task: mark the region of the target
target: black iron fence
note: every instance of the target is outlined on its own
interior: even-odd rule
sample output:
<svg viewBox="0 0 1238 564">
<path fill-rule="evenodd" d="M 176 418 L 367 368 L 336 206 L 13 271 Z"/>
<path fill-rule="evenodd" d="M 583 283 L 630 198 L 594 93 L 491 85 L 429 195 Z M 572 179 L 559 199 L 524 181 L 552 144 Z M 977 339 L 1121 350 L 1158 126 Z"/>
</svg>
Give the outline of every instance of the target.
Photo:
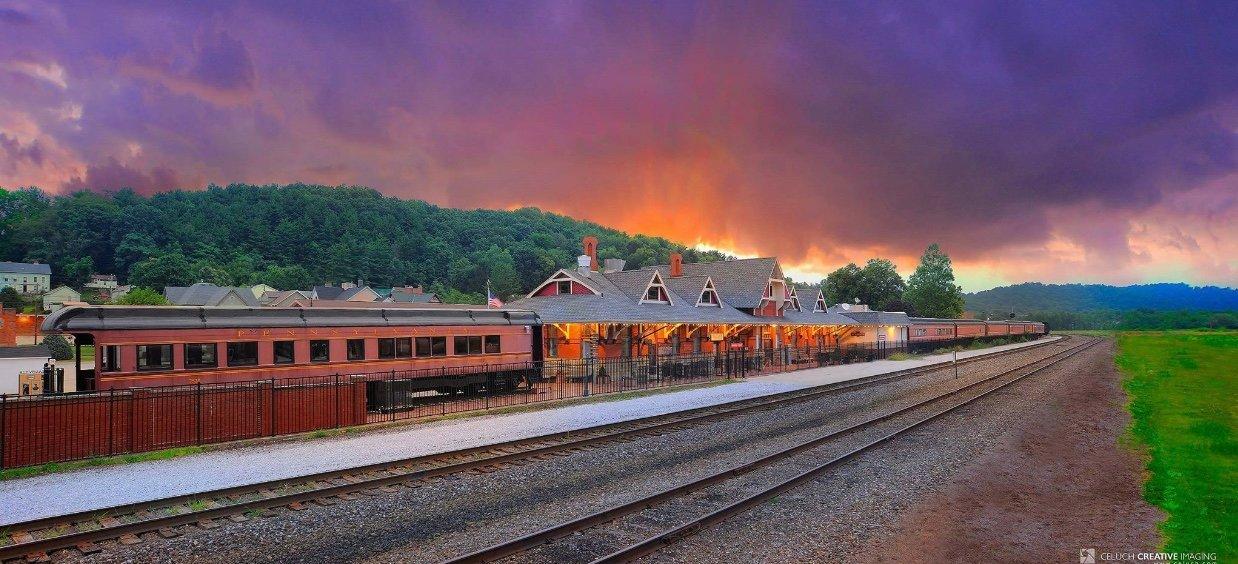
<svg viewBox="0 0 1238 564">
<path fill-rule="evenodd" d="M 355 425 L 436 416 L 560 400 L 742 378 L 757 374 L 880 359 L 903 349 L 879 343 L 866 346 L 784 348 L 728 351 L 715 354 L 645 356 L 599 359 L 551 359 L 547 361 L 387 371 L 383 372 L 117 390 L 0 398 L 0 468 L 163 449 L 329 429 Z"/>
</svg>

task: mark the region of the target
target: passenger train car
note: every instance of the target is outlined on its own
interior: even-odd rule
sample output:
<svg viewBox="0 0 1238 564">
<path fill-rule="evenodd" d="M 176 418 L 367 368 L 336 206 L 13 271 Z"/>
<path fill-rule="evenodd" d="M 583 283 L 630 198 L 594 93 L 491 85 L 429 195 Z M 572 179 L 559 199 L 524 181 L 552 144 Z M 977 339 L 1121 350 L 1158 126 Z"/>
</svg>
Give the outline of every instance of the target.
<svg viewBox="0 0 1238 564">
<path fill-rule="evenodd" d="M 233 308 L 136 306 L 67 307 L 46 317 L 43 330 L 72 335 L 76 346 L 95 345 L 95 368 L 78 369 L 78 391 L 141 387 L 406 371 L 413 375 L 441 373 L 498 370 L 500 366 L 541 360 L 541 349 L 530 345 L 541 340 L 541 325 L 534 312 L 471 307 L 363 308 Z"/>
<path fill-rule="evenodd" d="M 1020 321 L 989 321 L 965 319 L 946 319 L 911 317 L 908 341 L 913 350 L 919 345 L 937 344 L 949 341 L 966 341 L 997 337 L 1042 335 L 1046 333 L 1046 327 L 1042 322 Z"/>
</svg>

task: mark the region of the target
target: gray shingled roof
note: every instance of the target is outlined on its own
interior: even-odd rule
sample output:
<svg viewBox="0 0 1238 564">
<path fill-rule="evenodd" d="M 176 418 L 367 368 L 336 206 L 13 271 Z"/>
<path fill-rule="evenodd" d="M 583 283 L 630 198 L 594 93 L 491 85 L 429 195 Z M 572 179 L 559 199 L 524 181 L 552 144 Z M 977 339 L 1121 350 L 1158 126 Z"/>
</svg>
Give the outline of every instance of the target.
<svg viewBox="0 0 1238 564">
<path fill-rule="evenodd" d="M 821 312 L 812 312 L 811 302 L 803 307 L 803 311 L 797 311 L 790 307 L 784 310 L 784 318 L 786 324 L 809 325 L 861 325 L 858 321 L 846 316 L 837 313 Z"/>
<path fill-rule="evenodd" d="M 938 318 L 916 317 L 908 317 L 914 323 L 939 323 L 944 322 L 970 324 L 981 324 L 985 321 L 974 319 L 956 319 Z"/>
<path fill-rule="evenodd" d="M 709 276 L 713 281 L 721 299 L 736 308 L 755 308 L 760 306 L 761 300 L 777 261 L 771 257 L 700 263 L 683 263 L 683 276 Z M 638 271 L 658 270 L 664 278 L 669 278 L 669 265 L 658 265 L 641 269 Z"/>
<path fill-rule="evenodd" d="M 512 302 L 507 306 L 535 311 L 544 322 L 683 323 L 754 323 L 755 318 L 735 309 L 723 299 L 720 307 L 695 307 L 700 290 L 704 284 L 704 277 L 695 277 L 691 280 L 672 279 L 663 273 L 662 277 L 672 303 L 639 303 L 653 274 L 652 270 L 638 270 L 609 273 L 593 272 L 587 277 L 576 271 L 566 269 L 562 271 L 572 278 L 598 291 L 600 295 L 587 294 L 526 297 Z M 682 290 L 685 294 L 690 287 L 691 293 L 683 296 Z"/>
<path fill-rule="evenodd" d="M 180 287 L 170 286 L 165 288 L 164 295 L 172 304 L 187 306 L 217 306 L 232 292 L 247 306 L 256 308 L 260 305 L 251 289 L 238 287 L 222 287 L 207 283 L 198 283 L 187 287 Z"/>
<path fill-rule="evenodd" d="M 0 347 L 0 358 L 47 358 L 51 355 L 48 347 L 43 343 L 38 345 L 11 346 L 5 347 Z"/>
<path fill-rule="evenodd" d="M 840 315 L 851 318 L 860 323 L 866 325 L 910 325 L 910 318 L 903 312 L 861 311 L 863 312 L 839 312 Z"/>
<path fill-rule="evenodd" d="M 40 263 L 0 262 L 0 272 L 16 274 L 36 274 L 51 275 L 50 264 Z"/>
<path fill-rule="evenodd" d="M 423 293 L 419 294 L 399 292 L 392 292 L 389 297 L 393 303 L 422 303 L 439 302 L 437 296 L 433 293 Z"/>
</svg>

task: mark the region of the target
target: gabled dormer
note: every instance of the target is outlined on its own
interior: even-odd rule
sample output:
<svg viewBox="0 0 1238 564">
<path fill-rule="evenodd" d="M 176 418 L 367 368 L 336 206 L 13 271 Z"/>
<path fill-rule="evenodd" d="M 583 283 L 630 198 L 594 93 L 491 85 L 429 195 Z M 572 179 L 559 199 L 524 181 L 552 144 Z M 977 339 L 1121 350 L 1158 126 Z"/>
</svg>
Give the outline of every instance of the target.
<svg viewBox="0 0 1238 564">
<path fill-rule="evenodd" d="M 813 310 L 814 313 L 820 313 L 828 311 L 828 305 L 824 297 L 823 290 L 819 290 L 816 299 Z"/>
<path fill-rule="evenodd" d="M 640 303 L 645 304 L 672 304 L 669 293 L 658 271 L 654 270 L 651 279 L 641 297 Z"/>
<path fill-rule="evenodd" d="M 696 304 L 697 307 L 721 307 L 721 301 L 714 286 L 712 279 L 707 277 L 703 288 Z"/>
<path fill-rule="evenodd" d="M 788 286 L 788 292 L 787 299 L 794 310 L 798 312 L 802 312 L 800 301 L 798 296 L 797 291 L 793 286 Z"/>
<path fill-rule="evenodd" d="M 554 274 L 530 293 L 526 297 L 577 294 L 581 295 L 585 294 L 600 295 L 600 292 L 570 275 L 565 271 L 561 269 Z"/>
</svg>

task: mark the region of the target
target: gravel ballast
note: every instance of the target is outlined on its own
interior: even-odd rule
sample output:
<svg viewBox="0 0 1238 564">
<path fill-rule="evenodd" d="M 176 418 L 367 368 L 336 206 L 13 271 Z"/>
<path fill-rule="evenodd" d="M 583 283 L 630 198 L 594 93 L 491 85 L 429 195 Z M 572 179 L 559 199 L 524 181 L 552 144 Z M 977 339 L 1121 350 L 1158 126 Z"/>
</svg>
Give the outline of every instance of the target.
<svg viewBox="0 0 1238 564">
<path fill-rule="evenodd" d="M 417 487 L 303 511 L 280 511 L 278 517 L 253 519 L 245 523 L 222 522 L 220 527 L 207 531 L 186 528 L 187 535 L 171 540 L 153 539 L 135 546 L 114 546 L 88 559 L 101 561 L 192 560 L 343 561 L 434 561 L 480 548 L 504 538 L 525 533 L 629 499 L 659 491 L 673 484 L 718 471 L 870 416 L 874 409 L 883 412 L 959 385 L 945 369 L 932 375 L 749 414 L 695 427 L 487 473 L 454 476 Z M 1003 363 L 1013 367 L 1013 359 L 994 359 L 962 367 L 963 376 Z M 1045 357 L 1061 347 L 1052 346 L 1017 355 L 1024 359 Z M 56 554 L 59 560 L 79 558 L 72 550 Z"/>
</svg>

